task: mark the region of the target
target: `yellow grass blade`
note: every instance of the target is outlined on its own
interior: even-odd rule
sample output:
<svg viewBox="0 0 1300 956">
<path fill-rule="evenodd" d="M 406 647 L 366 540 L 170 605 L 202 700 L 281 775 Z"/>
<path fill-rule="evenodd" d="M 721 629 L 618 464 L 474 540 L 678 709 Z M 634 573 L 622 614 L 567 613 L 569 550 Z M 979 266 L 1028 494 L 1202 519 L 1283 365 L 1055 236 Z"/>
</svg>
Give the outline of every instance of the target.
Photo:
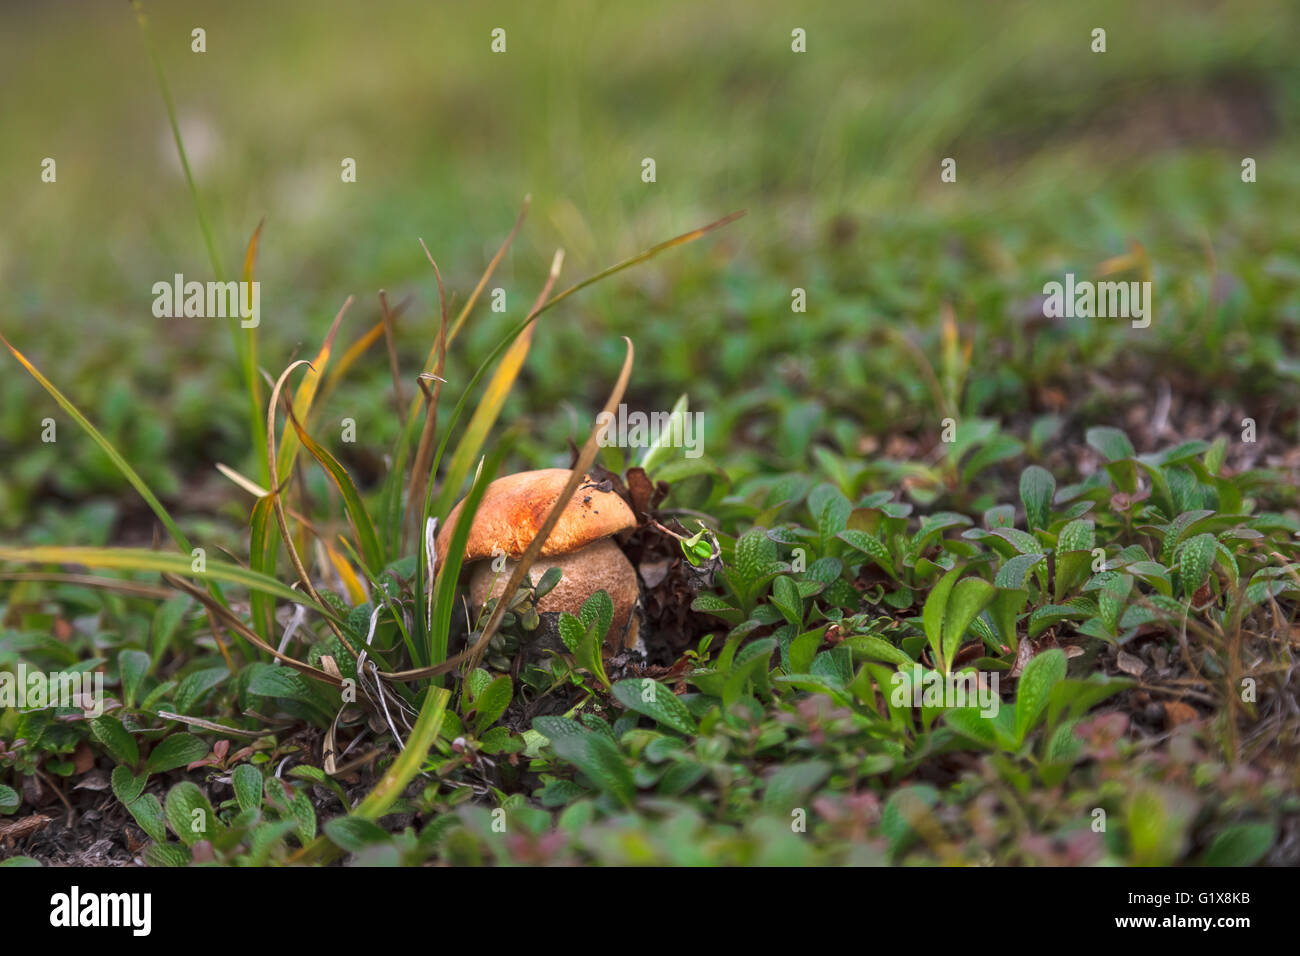
<svg viewBox="0 0 1300 956">
<path fill-rule="evenodd" d="M 350 295 L 337 314 L 318 353 L 311 363 L 308 372 L 294 394 L 292 406 L 299 421 L 306 421 L 331 354 L 335 337 L 342 319 L 354 299 Z M 272 484 L 279 482 L 277 475 L 287 475 L 295 462 L 300 443 L 295 432 L 290 430 L 285 433 L 276 462 L 276 474 L 271 476 Z"/>
</svg>

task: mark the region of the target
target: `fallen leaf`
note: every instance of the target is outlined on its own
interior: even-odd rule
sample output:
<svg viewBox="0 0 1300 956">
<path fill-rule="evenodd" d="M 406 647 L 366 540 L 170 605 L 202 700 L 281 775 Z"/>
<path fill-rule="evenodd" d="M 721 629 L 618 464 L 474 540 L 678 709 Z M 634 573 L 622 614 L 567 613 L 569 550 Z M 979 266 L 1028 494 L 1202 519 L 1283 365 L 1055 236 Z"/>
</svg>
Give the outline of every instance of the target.
<svg viewBox="0 0 1300 956">
<path fill-rule="evenodd" d="M 1117 667 L 1123 672 L 1139 679 L 1147 669 L 1146 663 L 1139 658 L 1125 651 L 1120 650 L 1117 656 Z"/>
<path fill-rule="evenodd" d="M 0 824 L 0 844 L 28 837 L 42 830 L 48 825 L 52 818 L 42 814 L 32 814 L 8 823 Z"/>
<path fill-rule="evenodd" d="M 1166 726 L 1170 728 L 1199 721 L 1200 717 L 1197 711 L 1187 703 L 1180 701 L 1166 701 L 1164 706 Z"/>
<path fill-rule="evenodd" d="M 74 790 L 104 791 L 110 788 L 110 777 L 102 770 L 96 769 L 81 778 L 73 787 Z"/>
<path fill-rule="evenodd" d="M 84 774 L 93 768 L 95 759 L 93 752 L 85 740 L 78 742 L 73 754 L 74 769 L 77 774 Z"/>
</svg>

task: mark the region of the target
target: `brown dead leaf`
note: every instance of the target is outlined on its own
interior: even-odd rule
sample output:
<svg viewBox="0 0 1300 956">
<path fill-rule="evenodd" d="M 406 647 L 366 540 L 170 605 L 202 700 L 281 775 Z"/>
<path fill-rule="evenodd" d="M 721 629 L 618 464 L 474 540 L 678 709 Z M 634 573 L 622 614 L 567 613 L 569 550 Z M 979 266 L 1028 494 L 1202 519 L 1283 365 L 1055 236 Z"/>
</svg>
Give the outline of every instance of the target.
<svg viewBox="0 0 1300 956">
<path fill-rule="evenodd" d="M 646 587 L 652 589 L 658 587 L 666 577 L 669 571 L 672 561 L 667 558 L 660 558 L 655 560 L 642 561 L 638 567 L 641 578 Z"/>
<path fill-rule="evenodd" d="M 1122 650 L 1118 652 L 1116 664 L 1119 670 L 1136 678 L 1141 678 L 1142 674 L 1147 670 L 1147 664 L 1139 658 L 1125 651 Z"/>
<path fill-rule="evenodd" d="M 28 837 L 44 829 L 50 822 L 52 818 L 43 814 L 33 814 L 7 823 L 0 823 L 0 845 Z"/>
<path fill-rule="evenodd" d="M 1193 707 L 1183 701 L 1165 701 L 1164 707 L 1166 726 L 1170 728 L 1199 721 L 1199 714 Z"/>
<path fill-rule="evenodd" d="M 972 662 L 983 656 L 985 652 L 985 646 L 982 641 L 974 641 L 968 643 L 959 649 L 952 662 L 952 667 L 954 670 Z"/>
<path fill-rule="evenodd" d="M 1025 666 L 1034 655 L 1034 649 L 1032 644 L 1027 638 L 1018 645 L 1016 658 L 1008 675 L 1011 678 L 1018 678 L 1023 670 Z"/>
<path fill-rule="evenodd" d="M 627 488 L 631 506 L 638 519 L 644 514 L 648 513 L 655 506 L 655 486 L 642 468 L 638 467 L 628 468 L 626 475 Z"/>
<path fill-rule="evenodd" d="M 73 754 L 73 760 L 75 772 L 79 775 L 86 773 L 93 768 L 95 758 L 92 750 L 85 740 L 78 742 Z"/>
<path fill-rule="evenodd" d="M 95 769 L 81 778 L 73 787 L 74 790 L 104 791 L 109 789 L 111 785 L 109 775 L 100 769 Z"/>
</svg>

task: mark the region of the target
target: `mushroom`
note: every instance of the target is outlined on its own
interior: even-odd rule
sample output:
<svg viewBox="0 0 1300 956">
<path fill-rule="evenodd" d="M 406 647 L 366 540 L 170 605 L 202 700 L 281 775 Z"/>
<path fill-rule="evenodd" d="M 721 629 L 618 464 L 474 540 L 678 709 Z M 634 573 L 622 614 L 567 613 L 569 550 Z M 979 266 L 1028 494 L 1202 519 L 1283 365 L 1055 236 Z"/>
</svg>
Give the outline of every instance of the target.
<svg viewBox="0 0 1300 956">
<path fill-rule="evenodd" d="M 576 489 L 529 571 L 534 582 L 554 566 L 562 571 L 561 581 L 538 601 L 537 610 L 542 619 L 541 636 L 558 650 L 558 622 L 561 611 L 576 614 L 592 593 L 603 588 L 613 601 L 614 613 L 609 637 L 619 647 L 634 647 L 639 629 L 633 611 L 639 596 L 637 573 L 612 536 L 637 526 L 633 512 L 619 495 L 588 483 Z M 533 541 L 572 474 L 569 469 L 555 468 L 518 473 L 495 480 L 486 488 L 466 541 L 465 563 L 470 572 L 470 598 L 479 607 L 489 598 L 500 596 L 519 558 Z M 438 564 L 445 560 L 464 502 L 455 505 L 435 542 Z M 506 557 L 501 570 L 494 570 L 492 557 Z"/>
</svg>

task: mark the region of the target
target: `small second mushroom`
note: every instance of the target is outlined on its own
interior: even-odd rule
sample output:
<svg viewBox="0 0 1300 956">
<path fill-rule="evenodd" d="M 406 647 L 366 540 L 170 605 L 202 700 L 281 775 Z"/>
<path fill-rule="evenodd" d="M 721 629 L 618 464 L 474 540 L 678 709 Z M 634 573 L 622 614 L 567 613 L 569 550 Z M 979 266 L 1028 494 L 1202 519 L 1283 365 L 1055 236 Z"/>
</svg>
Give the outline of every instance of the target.
<svg viewBox="0 0 1300 956">
<path fill-rule="evenodd" d="M 618 494 L 589 485 L 577 488 L 529 570 L 534 583 L 551 567 L 559 567 L 563 575 L 557 586 L 539 600 L 537 610 L 542 619 L 542 636 L 552 643 L 557 637 L 560 612 L 576 614 L 592 593 L 603 588 L 610 596 L 615 610 L 608 639 L 618 647 L 633 647 L 639 630 L 634 612 L 639 592 L 636 572 L 612 536 L 636 527 L 635 514 Z M 559 468 L 523 472 L 503 477 L 489 484 L 475 515 L 466 544 L 465 563 L 470 572 L 470 598 L 479 607 L 490 597 L 499 597 L 519 558 L 533 541 L 572 474 L 570 470 Z M 438 564 L 445 560 L 464 502 L 455 505 L 435 540 Z M 506 559 L 501 571 L 494 571 L 492 557 L 504 554 Z"/>
</svg>

